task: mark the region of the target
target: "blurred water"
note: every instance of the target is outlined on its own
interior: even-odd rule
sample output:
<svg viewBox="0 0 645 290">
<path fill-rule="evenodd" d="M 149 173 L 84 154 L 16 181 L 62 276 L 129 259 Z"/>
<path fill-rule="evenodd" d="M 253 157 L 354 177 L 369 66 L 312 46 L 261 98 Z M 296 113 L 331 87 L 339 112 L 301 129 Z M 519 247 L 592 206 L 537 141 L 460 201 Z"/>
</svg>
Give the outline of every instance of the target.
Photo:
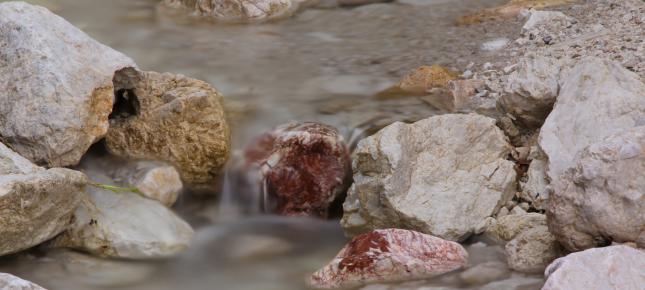
<svg viewBox="0 0 645 290">
<path fill-rule="evenodd" d="M 352 8 L 309 9 L 288 20 L 258 25 L 215 25 L 159 14 L 154 0 L 38 0 L 33 2 L 45 5 L 100 41 L 132 57 L 142 69 L 180 73 L 212 83 L 225 95 L 233 133 L 233 163 L 238 162 L 240 149 L 253 137 L 280 123 L 293 120 L 321 121 L 338 127 L 353 144 L 368 130 L 396 120 L 411 121 L 439 113 L 437 109 L 417 99 L 384 100 L 373 97 L 376 93 L 394 84 L 404 73 L 421 65 L 439 63 L 460 71 L 472 61 L 482 62 L 495 56 L 478 50 L 483 42 L 516 34 L 515 28 L 507 25 L 493 29 L 485 26 L 457 27 L 453 25 L 455 18 L 467 12 L 498 4 L 504 0 L 410 0 Z M 329 261 L 346 242 L 337 221 L 326 221 L 298 218 L 284 218 L 260 215 L 261 195 L 242 196 L 243 192 L 256 191 L 239 188 L 240 171 L 225 173 L 218 199 L 185 195 L 175 209 L 196 228 L 196 241 L 189 251 L 175 259 L 150 262 L 103 260 L 68 251 L 34 251 L 0 259 L 0 271 L 13 273 L 54 290 L 98 289 L 267 290 L 305 289 L 304 278 Z M 472 265 L 488 261 L 504 261 L 501 247 L 469 247 Z M 462 287 L 455 273 L 430 282 L 438 285 Z"/>
</svg>

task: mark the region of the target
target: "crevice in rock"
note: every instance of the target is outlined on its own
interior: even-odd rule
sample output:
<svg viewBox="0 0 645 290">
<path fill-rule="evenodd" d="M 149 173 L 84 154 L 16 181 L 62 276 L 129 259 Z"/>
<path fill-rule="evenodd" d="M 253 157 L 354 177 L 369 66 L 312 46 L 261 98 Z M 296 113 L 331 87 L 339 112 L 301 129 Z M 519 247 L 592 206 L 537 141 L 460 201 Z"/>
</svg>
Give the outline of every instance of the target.
<svg viewBox="0 0 645 290">
<path fill-rule="evenodd" d="M 114 102 L 112 111 L 108 118 L 111 119 L 126 119 L 130 117 L 140 115 L 140 103 L 138 97 L 135 92 L 135 87 L 134 85 L 139 78 L 139 74 L 134 68 L 128 67 L 129 68 L 124 68 L 116 72 L 113 78 L 114 92 Z"/>
</svg>

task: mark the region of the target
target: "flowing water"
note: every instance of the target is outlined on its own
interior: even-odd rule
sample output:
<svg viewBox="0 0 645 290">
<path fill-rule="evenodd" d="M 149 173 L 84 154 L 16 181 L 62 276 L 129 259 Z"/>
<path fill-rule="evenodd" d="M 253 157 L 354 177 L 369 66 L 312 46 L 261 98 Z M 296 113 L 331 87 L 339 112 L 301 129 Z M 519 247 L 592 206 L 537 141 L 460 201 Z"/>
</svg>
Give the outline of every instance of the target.
<svg viewBox="0 0 645 290">
<path fill-rule="evenodd" d="M 178 73 L 204 80 L 216 86 L 225 97 L 233 132 L 233 161 L 237 160 L 240 150 L 252 138 L 278 124 L 293 120 L 320 121 L 340 128 L 349 139 L 356 139 L 363 132 L 398 120 L 411 121 L 441 113 L 438 108 L 417 98 L 382 99 L 373 97 L 376 93 L 389 87 L 408 71 L 421 65 L 440 64 L 461 71 L 472 62 L 479 64 L 496 57 L 479 49 L 483 42 L 505 37 L 512 39 L 518 30 L 513 25 L 456 27 L 453 20 L 467 12 L 499 4 L 503 0 L 411 0 L 349 8 L 309 9 L 287 20 L 257 25 L 218 25 L 160 13 L 154 0 L 41 0 L 32 2 L 46 6 L 98 40 L 132 57 L 142 69 Z M 147 262 L 96 259 L 83 254 L 63 250 L 49 251 L 36 250 L 0 259 L 0 271 L 13 273 L 53 290 L 95 289 L 270 290 L 306 289 L 305 277 L 329 261 L 346 242 L 337 220 L 327 221 L 261 215 L 252 205 L 260 202 L 259 195 L 247 201 L 239 198 L 235 172 L 227 172 L 217 198 L 198 198 L 185 194 L 175 208 L 196 228 L 196 239 L 190 250 L 175 259 Z M 501 247 L 475 243 L 468 246 L 471 266 L 486 262 L 506 262 Z M 506 272 L 500 279 L 512 277 L 524 281 L 512 287 L 503 282 L 491 289 L 538 289 L 541 279 Z M 479 284 L 465 285 L 455 273 L 422 283 L 429 285 L 480 288 Z"/>
</svg>

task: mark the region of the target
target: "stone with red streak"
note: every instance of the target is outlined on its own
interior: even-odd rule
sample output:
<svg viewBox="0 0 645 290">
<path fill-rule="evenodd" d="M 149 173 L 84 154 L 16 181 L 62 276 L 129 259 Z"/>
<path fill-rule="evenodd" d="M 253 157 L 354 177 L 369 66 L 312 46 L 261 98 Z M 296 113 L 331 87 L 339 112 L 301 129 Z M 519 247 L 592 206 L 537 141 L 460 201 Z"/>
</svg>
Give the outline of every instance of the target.
<svg viewBox="0 0 645 290">
<path fill-rule="evenodd" d="M 282 125 L 256 139 L 246 150 L 246 167 L 259 170 L 263 181 L 257 181 L 264 184 L 266 192 L 271 202 L 269 206 L 270 210 L 281 215 L 302 215 L 324 217 L 328 217 L 330 206 L 345 192 L 351 176 L 351 164 L 348 147 L 336 128 L 324 124 L 309 122 L 297 123 L 293 122 Z"/>
<path fill-rule="evenodd" d="M 312 275 L 309 282 L 312 287 L 324 289 L 349 288 L 371 283 L 391 282 L 429 278 L 459 269 L 467 264 L 468 253 L 460 244 L 410 230 L 396 229 L 386 229 L 373 231 L 355 237 L 349 244 L 345 246 L 329 264 Z"/>
</svg>

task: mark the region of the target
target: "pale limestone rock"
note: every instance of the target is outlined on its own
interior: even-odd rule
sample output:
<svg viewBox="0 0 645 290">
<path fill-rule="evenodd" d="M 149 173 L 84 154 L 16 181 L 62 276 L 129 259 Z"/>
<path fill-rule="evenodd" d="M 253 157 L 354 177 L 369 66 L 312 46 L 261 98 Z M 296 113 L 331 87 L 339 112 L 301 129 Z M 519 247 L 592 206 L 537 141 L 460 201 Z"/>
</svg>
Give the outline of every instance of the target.
<svg viewBox="0 0 645 290">
<path fill-rule="evenodd" d="M 339 253 L 328 265 L 313 274 L 310 280 L 310 285 L 317 288 L 329 289 L 355 287 L 369 283 L 390 282 L 430 278 L 459 269 L 467 264 L 468 254 L 464 248 L 457 243 L 440 239 L 436 237 L 408 230 L 394 229 L 387 229 L 374 231 L 357 236 L 346 246 Z"/>
<path fill-rule="evenodd" d="M 308 1 L 296 0 L 164 0 L 162 3 L 165 7 L 183 10 L 194 15 L 211 19 L 221 22 L 261 22 L 271 20 L 286 18 L 295 13 L 300 8 L 298 7 Z"/>
<path fill-rule="evenodd" d="M 521 198 L 531 203 L 534 208 L 543 210 L 546 209 L 546 203 L 550 194 L 549 182 L 546 173 L 547 161 L 542 159 L 533 159 L 530 164 L 527 173 L 527 182 L 520 182 L 520 186 L 522 190 L 520 193 Z"/>
<path fill-rule="evenodd" d="M 524 231 L 539 226 L 546 226 L 547 223 L 545 214 L 533 213 L 523 213 L 525 214 L 507 215 L 490 222 L 485 231 L 485 235 L 495 241 L 500 242 L 506 242 L 511 240 Z"/>
<path fill-rule="evenodd" d="M 115 86 L 117 86 L 117 98 L 106 140 L 108 150 L 115 155 L 130 158 L 166 161 L 176 166 L 183 180 L 190 184 L 198 186 L 211 184 L 227 160 L 230 149 L 230 132 L 222 104 L 222 96 L 211 86 L 204 82 L 179 75 L 142 72 L 131 69 L 118 71 L 115 77 Z"/>
<path fill-rule="evenodd" d="M 115 71 L 123 68 L 136 66 L 132 60 L 120 53 L 97 42 L 66 21 L 42 7 L 30 5 L 23 2 L 0 3 L 0 139 L 20 154 L 35 163 L 50 167 L 76 165 L 89 146 L 105 135 L 108 129 L 108 116 L 112 110 L 114 95 L 112 82 Z"/>
<path fill-rule="evenodd" d="M 572 252 L 589 248 L 606 245 L 612 242 L 624 243 L 629 242 L 635 243 L 640 247 L 645 247 L 645 179 L 642 174 L 645 170 L 645 126 L 639 126 L 608 137 L 601 141 L 591 145 L 579 153 L 573 165 L 554 185 L 554 192 L 550 199 L 547 213 L 549 227 L 563 245 Z"/>
<path fill-rule="evenodd" d="M 526 35 L 533 34 L 536 36 L 541 36 L 540 33 L 556 33 L 560 30 L 570 25 L 573 20 L 563 13 L 558 11 L 549 11 L 529 10 L 528 15 L 528 19 L 525 23 L 522 28 L 522 34 Z"/>
<path fill-rule="evenodd" d="M 505 247 L 509 267 L 516 271 L 526 273 L 541 273 L 552 261 L 560 256 L 561 252 L 560 246 L 553 235 L 549 232 L 547 226 L 541 225 L 526 230 L 517 235 L 514 239 L 507 243 Z"/>
<path fill-rule="evenodd" d="M 545 271 L 545 276 L 547 280 L 542 290 L 565 290 L 576 289 L 595 290 L 618 289 L 630 289 L 639 290 L 644 288 L 645 282 L 645 252 L 641 249 L 636 249 L 626 246 L 611 246 L 609 247 L 588 249 L 584 251 L 570 254 L 564 257 L 558 259 L 549 265 Z"/>
<path fill-rule="evenodd" d="M 547 175 L 553 184 L 567 168 L 574 166 L 574 157 L 584 148 L 608 136 L 626 129 L 645 123 L 645 86 L 636 74 L 627 70 L 618 63 L 593 57 L 586 57 L 577 64 L 563 81 L 553 110 L 549 115 L 541 129 L 539 137 L 539 145 L 548 158 Z"/>
<path fill-rule="evenodd" d="M 47 290 L 34 283 L 22 279 L 13 275 L 6 273 L 0 273 L 0 289 L 7 290 Z"/>
<path fill-rule="evenodd" d="M 395 123 L 383 129 L 376 134 L 361 141 L 356 149 L 353 167 L 355 183 L 351 187 L 344 205 L 342 224 L 348 234 L 353 235 L 374 229 L 395 227 L 411 229 L 451 240 L 462 240 L 469 236 L 484 219 L 495 214 L 514 194 L 516 174 L 512 163 L 506 159 L 510 152 L 510 146 L 502 131 L 495 126 L 495 120 L 479 115 L 450 114 L 432 117 L 412 124 Z"/>
<path fill-rule="evenodd" d="M 57 168 L 46 170 L 36 166 L 4 145 L 0 142 L 0 255 L 14 253 L 37 245 L 52 238 L 70 226 L 73 213 L 80 201 L 87 182 L 86 176 L 79 172 L 67 169 Z"/>
<path fill-rule="evenodd" d="M 84 200 L 74 214 L 74 222 L 72 226 L 52 241 L 51 246 L 79 249 L 98 256 L 107 257 L 139 259 L 161 258 L 175 255 L 188 248 L 193 235 L 193 230 L 188 224 L 159 202 L 145 198 L 136 193 L 126 192 L 115 192 L 95 187 L 90 187 Z M 95 182 L 112 183 L 107 177 L 91 170 L 85 170 Z"/>
</svg>

